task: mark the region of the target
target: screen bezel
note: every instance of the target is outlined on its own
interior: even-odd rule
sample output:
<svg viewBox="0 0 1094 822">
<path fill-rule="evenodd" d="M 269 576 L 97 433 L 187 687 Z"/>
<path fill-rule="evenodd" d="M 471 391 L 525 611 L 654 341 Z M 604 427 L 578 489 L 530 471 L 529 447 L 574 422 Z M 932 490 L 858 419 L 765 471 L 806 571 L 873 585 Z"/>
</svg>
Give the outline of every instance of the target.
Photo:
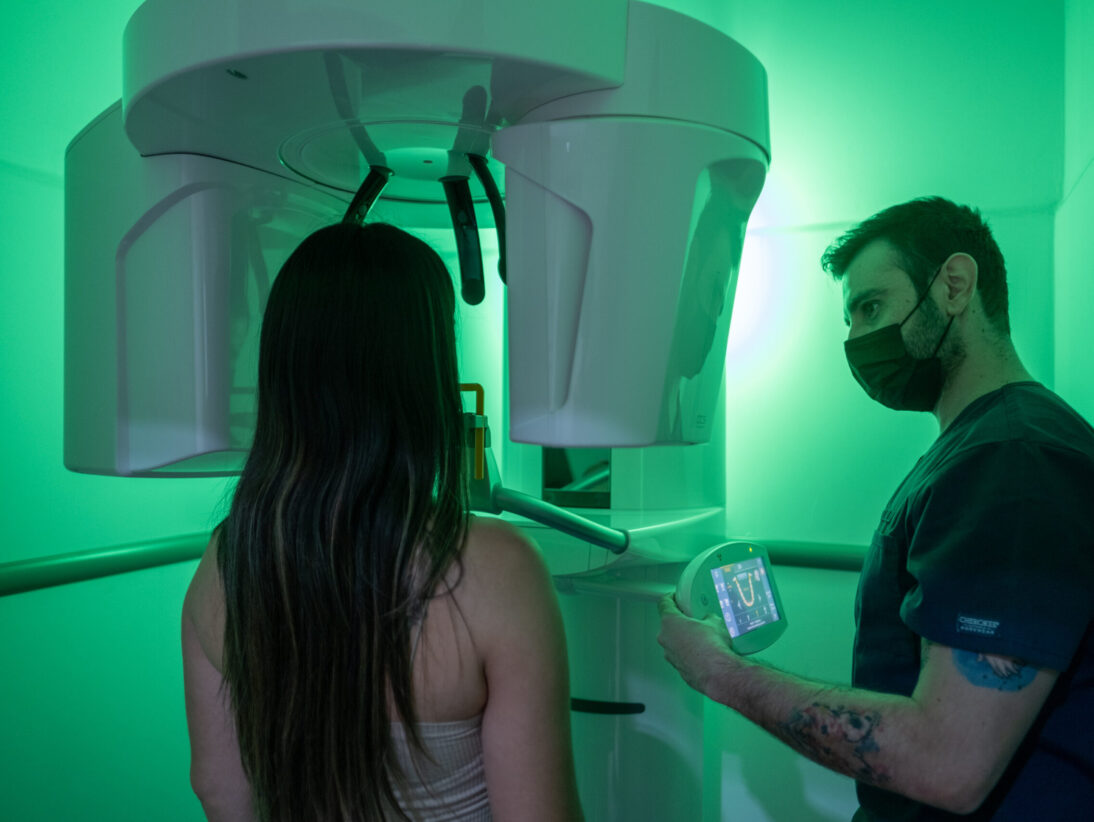
<svg viewBox="0 0 1094 822">
<path fill-rule="evenodd" d="M 744 655 L 755 653 L 768 647 L 784 633 L 788 625 L 785 607 L 781 599 L 773 571 L 773 566 L 766 548 L 762 544 L 746 542 L 731 542 L 712 552 L 701 572 L 712 599 L 713 606 L 709 612 L 718 614 L 734 651 Z M 715 568 L 720 568 L 757 557 L 762 560 L 777 613 L 778 619 L 755 628 L 736 637 L 731 637 L 717 596 L 711 571 Z"/>
</svg>

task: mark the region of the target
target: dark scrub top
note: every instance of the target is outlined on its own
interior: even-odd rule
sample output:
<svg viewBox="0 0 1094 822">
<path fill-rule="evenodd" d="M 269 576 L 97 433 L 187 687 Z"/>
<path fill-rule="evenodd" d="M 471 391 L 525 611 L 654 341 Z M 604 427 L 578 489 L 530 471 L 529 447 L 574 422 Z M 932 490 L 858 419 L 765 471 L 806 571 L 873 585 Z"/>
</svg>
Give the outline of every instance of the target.
<svg viewBox="0 0 1094 822">
<path fill-rule="evenodd" d="M 972 816 L 953 815 L 864 784 L 858 784 L 859 820 L 1069 820 L 1094 817 L 1094 641 L 1090 632 L 1094 604 L 1094 429 L 1057 396 L 1036 382 L 1013 383 L 976 400 L 961 413 L 916 464 L 887 505 L 865 561 L 857 596 L 853 680 L 855 687 L 910 696 L 919 673 L 920 637 L 958 649 L 1016 657 L 1031 665 L 1062 672 L 1036 722 L 992 794 Z"/>
</svg>

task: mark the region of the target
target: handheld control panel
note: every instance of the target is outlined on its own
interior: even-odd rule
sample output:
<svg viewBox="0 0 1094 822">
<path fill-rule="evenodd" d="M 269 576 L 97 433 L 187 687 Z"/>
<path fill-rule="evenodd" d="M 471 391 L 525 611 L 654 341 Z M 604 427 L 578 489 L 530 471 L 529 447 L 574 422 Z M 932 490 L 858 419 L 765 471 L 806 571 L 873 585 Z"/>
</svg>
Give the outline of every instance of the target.
<svg viewBox="0 0 1094 822">
<path fill-rule="evenodd" d="M 678 582 L 675 597 L 680 610 L 693 618 L 702 619 L 719 609 L 731 637 L 734 650 L 742 654 L 754 653 L 771 645 L 786 629 L 787 619 L 771 570 L 771 563 L 766 549 L 758 543 L 735 541 L 712 547 L 695 557 L 685 569 Z"/>
</svg>

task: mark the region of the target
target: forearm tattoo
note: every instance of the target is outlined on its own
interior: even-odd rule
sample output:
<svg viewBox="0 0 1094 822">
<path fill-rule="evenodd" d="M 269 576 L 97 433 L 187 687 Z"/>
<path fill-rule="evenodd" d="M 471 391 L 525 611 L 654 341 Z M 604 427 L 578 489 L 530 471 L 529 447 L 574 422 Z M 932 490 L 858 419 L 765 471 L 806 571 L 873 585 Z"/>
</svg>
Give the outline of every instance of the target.
<svg viewBox="0 0 1094 822">
<path fill-rule="evenodd" d="M 953 659 L 956 667 L 972 685 L 1013 692 L 1021 690 L 1031 683 L 1036 676 L 1038 669 L 1014 658 L 953 649 Z"/>
<path fill-rule="evenodd" d="M 823 765 L 840 771 L 857 779 L 883 786 L 889 779 L 889 775 L 870 762 L 871 755 L 881 751 L 873 733 L 882 720 L 879 713 L 862 711 L 840 705 L 835 707 L 816 702 L 804 708 L 796 709 L 788 720 L 779 726 L 776 733 L 796 749 Z"/>
</svg>

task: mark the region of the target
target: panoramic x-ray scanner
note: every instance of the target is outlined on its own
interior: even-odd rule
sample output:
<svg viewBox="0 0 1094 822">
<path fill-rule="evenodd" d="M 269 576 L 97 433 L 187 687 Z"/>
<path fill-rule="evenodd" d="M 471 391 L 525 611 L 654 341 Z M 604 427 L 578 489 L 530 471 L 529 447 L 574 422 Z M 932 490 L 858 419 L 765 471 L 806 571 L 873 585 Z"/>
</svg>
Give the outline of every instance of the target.
<svg viewBox="0 0 1094 822">
<path fill-rule="evenodd" d="M 570 636 L 575 730 L 586 814 L 594 819 L 697 819 L 701 705 L 657 654 L 649 626 L 650 599 L 673 589 L 689 560 L 725 542 L 723 364 L 745 229 L 770 160 L 765 72 L 754 56 L 728 36 L 685 15 L 644 2 L 571 0 L 527 4 L 501 0 L 299 0 L 295 2 L 150 0 L 137 9 L 124 32 L 123 97 L 73 139 L 66 155 L 65 269 L 65 464 L 74 471 L 125 476 L 225 476 L 239 472 L 253 436 L 259 326 L 272 279 L 295 246 L 314 229 L 343 219 L 388 222 L 424 236 L 448 261 L 461 296 L 461 337 L 497 339 L 496 347 L 461 351 L 462 379 L 480 385 L 468 425 L 477 447 L 476 508 L 512 518 L 536 537 L 559 585 Z M 654 769 L 679 787 L 647 786 L 641 774 Z M 488 431 L 482 397 L 496 404 Z"/>
<path fill-rule="evenodd" d="M 138 9 L 125 30 L 123 99 L 73 139 L 66 157 L 66 464 L 74 470 L 122 475 L 203 474 L 237 470 L 253 418 L 254 333 L 269 279 L 307 231 L 340 218 L 368 176 L 378 181 L 370 217 L 417 229 L 450 225 L 458 244 L 464 297 L 482 299 L 478 228 L 498 231 L 507 287 L 510 439 L 557 446 L 635 446 L 710 440 L 745 224 L 764 182 L 768 156 L 765 72 L 755 58 L 730 38 L 683 15 L 641 2 L 568 0 L 552 4 L 321 1 L 271 5 L 257 0 L 210 3 L 151 0 Z"/>
</svg>

